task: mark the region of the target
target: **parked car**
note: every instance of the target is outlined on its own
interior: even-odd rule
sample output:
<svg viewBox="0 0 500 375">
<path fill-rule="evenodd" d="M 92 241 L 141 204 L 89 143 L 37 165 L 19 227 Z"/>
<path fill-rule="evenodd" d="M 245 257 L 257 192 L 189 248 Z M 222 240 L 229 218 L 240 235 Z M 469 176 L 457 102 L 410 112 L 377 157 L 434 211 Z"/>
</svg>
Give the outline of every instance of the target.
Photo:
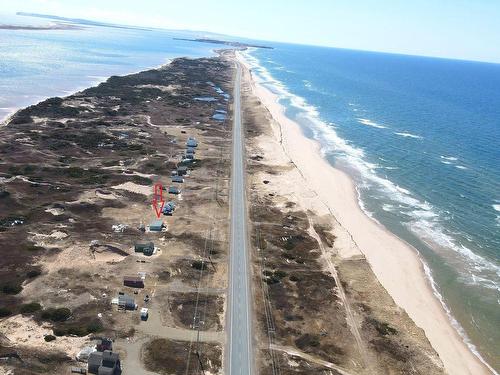
<svg viewBox="0 0 500 375">
<path fill-rule="evenodd" d="M 141 307 L 140 314 L 141 320 L 146 321 L 148 318 L 149 311 L 148 308 L 144 308 L 146 307 L 142 308 Z"/>
</svg>

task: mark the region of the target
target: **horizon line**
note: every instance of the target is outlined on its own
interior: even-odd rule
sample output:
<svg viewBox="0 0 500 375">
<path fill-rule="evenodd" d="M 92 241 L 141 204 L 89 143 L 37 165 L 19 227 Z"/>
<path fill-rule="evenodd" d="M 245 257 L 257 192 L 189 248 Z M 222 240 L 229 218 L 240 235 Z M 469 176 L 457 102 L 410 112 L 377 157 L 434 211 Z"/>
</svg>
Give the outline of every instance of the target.
<svg viewBox="0 0 500 375">
<path fill-rule="evenodd" d="M 124 23 L 115 23 L 111 21 L 104 21 L 96 19 L 75 17 L 61 16 L 53 14 L 47 14 L 23 11 L 16 11 L 15 15 L 20 16 L 35 17 L 49 19 L 52 17 L 57 17 L 64 21 L 68 21 L 77 24 L 82 24 L 87 26 L 102 27 L 126 27 L 146 31 L 158 30 L 165 31 L 172 31 L 198 33 L 204 33 L 226 37 L 250 41 L 285 44 L 323 48 L 329 48 L 363 52 L 395 55 L 413 57 L 417 57 L 467 62 L 482 63 L 486 64 L 499 65 L 500 61 L 495 61 L 479 59 L 454 57 L 413 53 L 398 52 L 382 50 L 366 49 L 360 49 L 349 47 L 341 47 L 332 45 L 328 45 L 309 43 L 304 43 L 245 37 L 245 36 L 227 34 L 204 30 L 198 30 L 182 28 L 167 28 Z M 90 22 L 99 23 L 102 25 L 87 25 L 77 21 L 85 21 Z"/>
</svg>

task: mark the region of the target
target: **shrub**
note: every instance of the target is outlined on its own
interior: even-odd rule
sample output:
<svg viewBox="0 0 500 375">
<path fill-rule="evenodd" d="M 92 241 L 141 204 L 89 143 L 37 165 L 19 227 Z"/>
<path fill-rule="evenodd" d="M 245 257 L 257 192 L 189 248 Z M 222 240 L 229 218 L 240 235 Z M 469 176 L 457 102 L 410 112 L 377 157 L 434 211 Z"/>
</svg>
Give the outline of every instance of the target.
<svg viewBox="0 0 500 375">
<path fill-rule="evenodd" d="M 43 247 L 32 244 L 28 244 L 30 245 L 26 245 L 25 249 L 28 251 L 32 252 L 39 251 L 44 249 Z"/>
<path fill-rule="evenodd" d="M 271 285 L 279 283 L 280 281 L 277 277 L 273 276 L 266 278 L 266 283 L 269 285 Z"/>
<path fill-rule="evenodd" d="M 65 329 L 61 328 L 54 328 L 53 331 L 54 335 L 57 336 L 63 336 L 67 334 L 65 333 L 67 333 Z"/>
<path fill-rule="evenodd" d="M 30 278 L 34 278 L 40 275 L 41 275 L 41 270 L 37 269 L 34 269 L 27 272 L 27 277 Z"/>
<path fill-rule="evenodd" d="M 1 289 L 3 293 L 13 295 L 20 293 L 22 291 L 22 287 L 21 285 L 17 283 L 8 282 L 4 284 L 3 284 Z"/>
<path fill-rule="evenodd" d="M 44 338 L 44 339 L 46 342 L 50 342 L 56 340 L 56 337 L 53 335 L 49 335 L 51 334 L 47 335 Z"/>
<path fill-rule="evenodd" d="M 146 178 L 141 176 L 134 175 L 132 179 L 133 182 L 142 185 L 150 185 L 152 184 L 152 180 L 150 178 Z"/>
<path fill-rule="evenodd" d="M 389 335 L 393 335 L 397 334 L 397 330 L 389 325 L 389 324 L 385 322 L 381 322 L 373 318 L 368 318 L 367 321 L 369 323 L 375 328 L 380 335 L 384 336 Z"/>
<path fill-rule="evenodd" d="M 72 335 L 81 337 L 86 336 L 88 332 L 87 331 L 86 327 L 82 326 L 72 326 L 67 329 L 67 335 Z"/>
<path fill-rule="evenodd" d="M 6 317 L 12 315 L 12 311 L 9 309 L 5 307 L 0 307 L 0 318 Z"/>
<path fill-rule="evenodd" d="M 19 311 L 23 314 L 31 314 L 37 311 L 41 310 L 42 306 L 39 303 L 35 302 L 30 302 L 32 303 L 22 304 Z"/>
<path fill-rule="evenodd" d="M 192 268 L 199 270 L 206 270 L 207 268 L 207 267 L 206 263 L 205 263 L 200 260 L 196 260 L 192 262 Z"/>
<path fill-rule="evenodd" d="M 42 319 L 46 320 L 50 320 L 54 322 L 59 322 L 66 321 L 71 315 L 71 311 L 67 308 L 51 308 L 44 310 L 41 315 Z"/>
<path fill-rule="evenodd" d="M 279 279 L 286 277 L 287 275 L 287 273 L 286 272 L 281 270 L 276 270 L 278 271 L 274 271 L 276 272 L 274 273 L 276 277 L 281 278 Z"/>
<path fill-rule="evenodd" d="M 99 332 L 103 330 L 103 326 L 100 320 L 94 320 L 87 325 L 86 329 L 88 333 L 94 333 Z"/>
</svg>

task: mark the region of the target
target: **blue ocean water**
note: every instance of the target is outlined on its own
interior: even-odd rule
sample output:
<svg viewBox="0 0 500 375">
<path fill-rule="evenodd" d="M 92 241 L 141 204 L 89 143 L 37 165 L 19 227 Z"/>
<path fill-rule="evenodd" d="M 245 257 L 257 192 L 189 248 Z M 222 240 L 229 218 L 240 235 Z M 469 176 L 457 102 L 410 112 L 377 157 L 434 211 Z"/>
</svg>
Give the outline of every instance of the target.
<svg viewBox="0 0 500 375">
<path fill-rule="evenodd" d="M 283 44 L 274 44 L 275 50 L 251 50 L 246 55 L 257 75 L 267 87 L 279 95 L 288 115 L 302 126 L 305 134 L 319 141 L 325 156 L 332 164 L 348 172 L 356 182 L 360 204 L 366 213 L 418 249 L 424 260 L 436 294 L 449 310 L 450 318 L 473 350 L 477 351 L 496 369 L 500 368 L 500 183 L 500 65 L 484 63 Z"/>
<path fill-rule="evenodd" d="M 279 94 L 289 116 L 299 122 L 307 135 L 318 140 L 325 155 L 332 164 L 353 175 L 360 197 L 360 204 L 369 215 L 418 249 L 426 263 L 436 293 L 450 311 L 450 317 L 466 341 L 497 370 L 500 365 L 500 248 L 500 65 L 292 45 L 274 44 L 275 50 L 252 50 L 249 55 L 257 72 L 270 88 Z M 221 46 L 173 40 L 172 37 L 193 37 L 192 33 L 85 26 L 82 30 L 50 30 L 46 31 L 0 30 L 0 119 L 16 109 L 55 95 L 61 96 L 92 85 L 112 75 L 129 73 L 165 63 L 168 59 L 180 56 L 198 57 L 211 55 L 213 49 Z M 46 19 L 0 15 L 0 24 L 45 25 Z"/>
<path fill-rule="evenodd" d="M 212 49 L 221 47 L 217 45 L 174 40 L 173 37 L 193 37 L 189 32 L 173 32 L 162 30 L 148 30 L 84 26 L 81 30 L 12 30 L 0 29 L 0 120 L 17 109 L 37 102 L 51 96 L 63 96 L 95 84 L 113 75 L 120 75 L 142 70 L 166 63 L 170 59 L 181 56 L 198 57 L 213 55 Z M 0 24 L 29 25 L 48 25 L 50 20 L 30 17 L 0 14 Z"/>
</svg>

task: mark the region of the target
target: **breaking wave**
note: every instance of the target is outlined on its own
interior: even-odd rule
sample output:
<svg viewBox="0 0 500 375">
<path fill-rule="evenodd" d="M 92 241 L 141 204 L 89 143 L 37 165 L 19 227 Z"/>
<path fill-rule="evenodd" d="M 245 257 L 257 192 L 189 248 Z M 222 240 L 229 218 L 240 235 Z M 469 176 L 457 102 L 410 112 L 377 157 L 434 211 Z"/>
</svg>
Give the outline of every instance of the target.
<svg viewBox="0 0 500 375">
<path fill-rule="evenodd" d="M 376 128 L 383 129 L 387 128 L 386 126 L 382 125 L 379 124 L 368 119 L 362 118 L 357 118 L 358 123 L 368 126 Z"/>
<path fill-rule="evenodd" d="M 455 263 L 459 263 L 461 269 L 466 270 L 463 274 L 464 280 L 468 284 L 497 289 L 500 281 L 500 267 L 487 259 L 475 253 L 447 232 L 442 223 L 443 213 L 429 202 L 420 200 L 410 191 L 379 175 L 376 170 L 381 167 L 368 161 L 363 149 L 355 146 L 348 140 L 342 138 L 337 134 L 335 124 L 324 122 L 317 108 L 307 102 L 304 98 L 290 92 L 286 86 L 271 75 L 250 52 L 243 53 L 245 58 L 261 83 L 279 96 L 279 102 L 284 105 L 293 107 L 297 110 L 296 119 L 307 123 L 315 138 L 320 142 L 323 153 L 333 155 L 336 160 L 341 160 L 354 169 L 360 180 L 357 184 L 358 197 L 360 206 L 369 217 L 373 218 L 373 212 L 368 212 L 359 190 L 374 192 L 390 202 L 380 207 L 384 211 L 398 214 L 403 218 L 407 219 L 405 226 L 423 241 L 433 248 L 438 248 L 453 257 Z M 426 273 L 432 284 L 435 292 L 449 316 L 450 320 L 471 350 L 482 360 L 474 345 L 469 340 L 460 324 L 453 318 L 441 295 L 437 291 L 434 280 L 428 267 L 422 259 Z M 467 168 L 456 164 L 458 157 L 442 155 L 440 159 L 443 164 L 451 164 L 460 169 Z M 382 129 L 387 127 L 365 118 L 357 118 L 358 122 L 364 125 Z M 402 132 L 394 134 L 405 137 L 422 139 L 417 135 Z M 493 208 L 499 212 L 500 203 Z M 354 106 L 353 102 L 348 105 Z"/>
<path fill-rule="evenodd" d="M 423 137 L 418 135 L 410 134 L 412 133 L 402 132 L 395 132 L 394 134 L 402 137 L 418 139 L 423 139 Z"/>
</svg>

